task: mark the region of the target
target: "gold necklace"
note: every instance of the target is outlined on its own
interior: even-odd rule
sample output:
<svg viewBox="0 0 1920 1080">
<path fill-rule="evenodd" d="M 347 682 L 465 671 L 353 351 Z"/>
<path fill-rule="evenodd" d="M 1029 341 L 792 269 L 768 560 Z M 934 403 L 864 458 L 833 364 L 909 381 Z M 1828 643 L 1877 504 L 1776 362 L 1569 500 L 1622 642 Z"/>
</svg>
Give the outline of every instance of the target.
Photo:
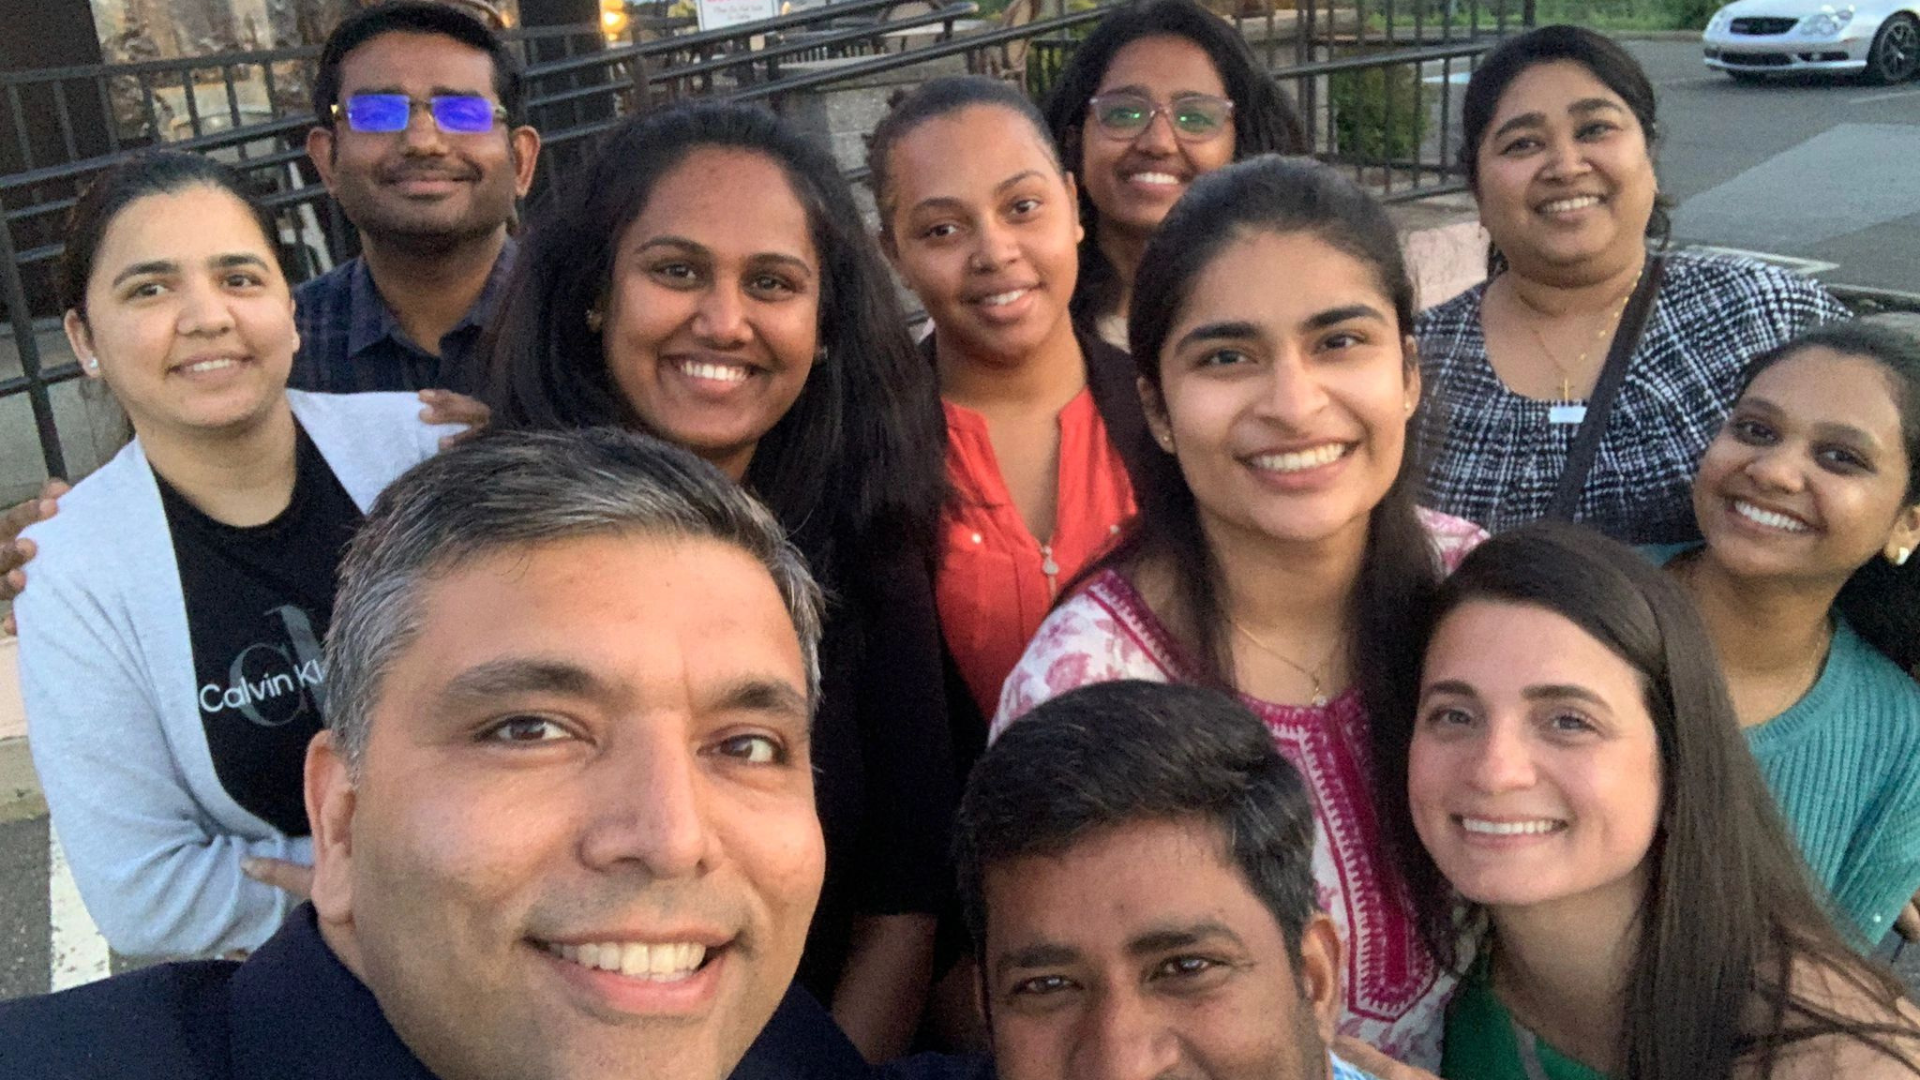
<svg viewBox="0 0 1920 1080">
<path fill-rule="evenodd" d="M 1272 647 L 1233 617 L 1229 616 L 1230 625 L 1256 647 L 1306 677 L 1312 684 L 1310 700 L 1313 707 L 1324 708 L 1329 702 L 1322 679 L 1316 670 L 1305 667 Z M 1331 652 L 1317 667 L 1322 670 L 1329 665 L 1333 657 Z"/>
<path fill-rule="evenodd" d="M 1596 333 L 1593 339 L 1577 358 L 1574 368 L 1584 371 L 1589 357 L 1596 346 L 1615 332 L 1624 314 L 1624 309 L 1636 291 L 1644 274 L 1644 266 L 1632 285 L 1620 299 L 1611 316 Z M 1529 318 L 1527 325 L 1546 357 L 1560 376 L 1559 401 L 1573 401 L 1572 386 L 1569 369 L 1561 364 L 1548 345 L 1537 324 Z M 1524 307 L 1536 314 L 1544 314 L 1530 304 L 1516 291 L 1514 295 Z"/>
</svg>

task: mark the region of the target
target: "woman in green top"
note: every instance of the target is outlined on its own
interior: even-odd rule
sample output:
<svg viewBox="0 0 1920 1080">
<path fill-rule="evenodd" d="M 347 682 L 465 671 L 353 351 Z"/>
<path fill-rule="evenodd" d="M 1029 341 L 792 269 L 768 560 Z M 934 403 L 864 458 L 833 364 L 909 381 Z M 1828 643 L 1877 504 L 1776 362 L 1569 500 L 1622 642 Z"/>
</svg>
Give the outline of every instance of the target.
<svg viewBox="0 0 1920 1080">
<path fill-rule="evenodd" d="M 1920 563 L 1907 564 L 1920 534 L 1920 342 L 1886 327 L 1856 322 L 1826 324 L 1750 362 L 1731 415 L 1702 457 L 1693 487 L 1693 505 L 1706 544 L 1678 552 L 1666 565 L 1701 610 L 1750 747 L 1819 885 L 1830 894 L 1835 918 L 1863 950 L 1883 939 L 1920 884 L 1920 685 L 1907 675 L 1920 655 Z"/>
<path fill-rule="evenodd" d="M 1408 712 L 1395 787 L 1405 800 L 1384 808 L 1428 940 L 1445 961 L 1458 963 L 1472 942 L 1480 953 L 1447 1018 L 1444 1074 L 1474 1080 L 1560 1080 L 1600 1076 L 1638 1080 L 1793 1080 L 1837 1076 L 1871 1079 L 1920 1076 L 1920 1016 L 1890 972 L 1848 949 L 1815 897 L 1740 733 L 1701 620 L 1675 582 L 1626 547 L 1579 527 L 1539 523 L 1493 538 L 1470 555 L 1443 588 L 1428 627 L 1416 708 Z"/>
</svg>

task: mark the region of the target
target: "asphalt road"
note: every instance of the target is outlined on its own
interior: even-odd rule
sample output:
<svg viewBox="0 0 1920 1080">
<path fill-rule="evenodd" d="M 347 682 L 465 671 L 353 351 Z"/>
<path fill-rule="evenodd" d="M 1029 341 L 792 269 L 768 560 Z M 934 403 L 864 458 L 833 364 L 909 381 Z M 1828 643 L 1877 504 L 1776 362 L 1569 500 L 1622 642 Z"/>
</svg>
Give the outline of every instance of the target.
<svg viewBox="0 0 1920 1080">
<path fill-rule="evenodd" d="M 48 855 L 46 818 L 42 817 L 0 822 L 0 1000 L 48 991 L 51 983 L 51 952 L 49 898 L 47 884 Z"/>
<path fill-rule="evenodd" d="M 1699 44 L 1689 40 L 1628 42 L 1655 83 L 1662 131 L 1657 152 L 1662 191 L 1676 201 L 1675 240 L 1780 254 L 1834 265 L 1816 270 L 1823 280 L 1920 294 L 1920 81 L 1884 88 L 1849 79 L 1800 77 L 1759 84 L 1739 83 L 1702 65 Z"/>
</svg>

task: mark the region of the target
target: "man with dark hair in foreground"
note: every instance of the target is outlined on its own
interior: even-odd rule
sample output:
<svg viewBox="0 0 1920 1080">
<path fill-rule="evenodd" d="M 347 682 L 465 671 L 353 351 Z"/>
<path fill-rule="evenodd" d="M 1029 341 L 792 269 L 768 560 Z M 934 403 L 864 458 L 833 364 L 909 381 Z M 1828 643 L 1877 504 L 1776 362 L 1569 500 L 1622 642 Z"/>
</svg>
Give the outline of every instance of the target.
<svg viewBox="0 0 1920 1080">
<path fill-rule="evenodd" d="M 316 862 L 311 871 L 281 863 L 284 880 L 310 886 L 312 898 L 250 959 L 157 966 L 52 996 L 0 1004 L 0 1076 L 188 1080 L 554 1080 L 862 1077 L 867 1067 L 820 1006 L 790 986 L 821 885 L 825 853 L 814 805 L 808 730 L 819 690 L 820 593 L 771 516 L 731 481 L 682 450 L 643 437 L 605 430 L 563 434 L 493 434 L 420 464 L 380 496 L 345 561 L 327 651 L 329 726 L 310 746 L 304 780 Z"/>
<path fill-rule="evenodd" d="M 1317 908 L 1311 867 L 1315 824 L 1306 788 L 1258 720 L 1225 695 L 1210 690 L 1137 682 L 1092 685 L 1049 701 L 1012 726 L 980 760 L 968 784 L 956 828 L 961 900 L 977 949 L 981 995 L 997 1072 L 1003 1080 L 1149 1080 L 1166 1077 L 1230 1080 L 1361 1080 L 1366 1076 L 1331 1051 L 1340 999 L 1343 946 L 1331 919 Z"/>
</svg>

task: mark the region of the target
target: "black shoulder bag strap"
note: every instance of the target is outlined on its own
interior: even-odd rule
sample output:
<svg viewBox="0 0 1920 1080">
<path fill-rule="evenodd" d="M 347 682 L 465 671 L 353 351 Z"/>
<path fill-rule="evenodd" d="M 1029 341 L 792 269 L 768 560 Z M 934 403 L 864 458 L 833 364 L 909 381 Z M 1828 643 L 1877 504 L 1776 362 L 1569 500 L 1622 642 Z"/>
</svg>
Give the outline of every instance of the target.
<svg viewBox="0 0 1920 1080">
<path fill-rule="evenodd" d="M 1643 336 L 1664 271 L 1664 256 L 1650 255 L 1639 283 L 1623 310 L 1612 344 L 1587 405 L 1587 410 L 1570 448 L 1565 466 L 1546 516 L 1558 520 L 1573 520 L 1606 427 L 1632 358 Z"/>
</svg>

